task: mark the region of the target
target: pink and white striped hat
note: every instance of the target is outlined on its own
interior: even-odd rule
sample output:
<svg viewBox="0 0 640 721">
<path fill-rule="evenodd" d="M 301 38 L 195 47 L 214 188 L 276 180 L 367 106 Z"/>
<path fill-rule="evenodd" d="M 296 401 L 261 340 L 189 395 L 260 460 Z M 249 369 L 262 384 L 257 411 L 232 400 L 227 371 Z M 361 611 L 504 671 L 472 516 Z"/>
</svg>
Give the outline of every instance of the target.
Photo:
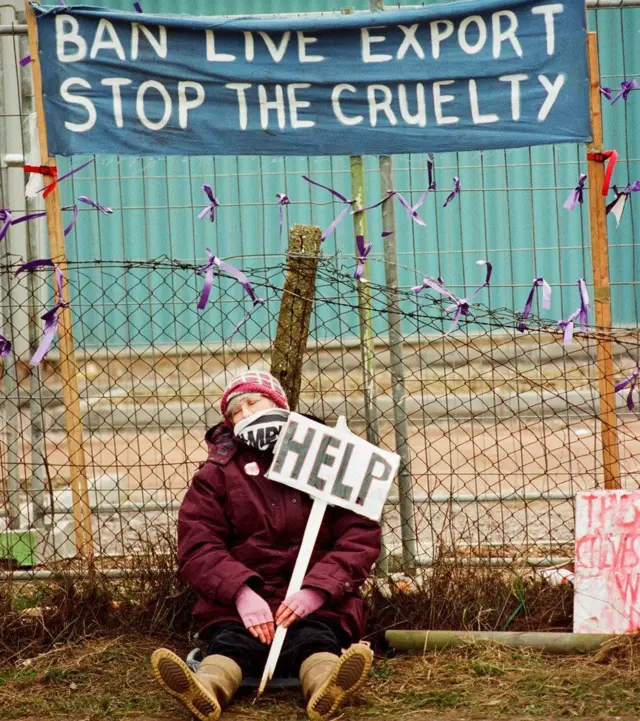
<svg viewBox="0 0 640 721">
<path fill-rule="evenodd" d="M 226 416 L 226 412 L 230 401 L 235 397 L 240 395 L 252 393 L 259 393 L 269 398 L 275 403 L 278 408 L 289 410 L 289 404 L 285 393 L 280 383 L 268 371 L 248 371 L 235 377 L 227 387 L 224 392 L 220 402 L 220 409 L 223 416 Z"/>
</svg>

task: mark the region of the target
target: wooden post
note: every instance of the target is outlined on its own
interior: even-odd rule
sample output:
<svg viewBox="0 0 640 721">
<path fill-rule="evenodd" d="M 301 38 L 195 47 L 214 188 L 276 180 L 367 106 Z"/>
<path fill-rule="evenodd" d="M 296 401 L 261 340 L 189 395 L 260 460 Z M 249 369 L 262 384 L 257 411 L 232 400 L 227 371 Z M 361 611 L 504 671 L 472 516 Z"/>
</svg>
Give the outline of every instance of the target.
<svg viewBox="0 0 640 721">
<path fill-rule="evenodd" d="M 408 419 L 406 408 L 405 363 L 403 348 L 401 297 L 399 291 L 397 246 L 396 241 L 395 198 L 389 197 L 381 205 L 384 240 L 384 260 L 387 302 L 387 314 L 389 330 L 390 373 L 391 377 L 394 421 L 395 448 L 401 460 L 398 476 L 398 489 L 401 524 L 402 552 L 402 570 L 409 573 L 414 571 L 417 554 L 417 537 L 415 525 L 416 508 L 414 503 L 409 440 Z M 393 160 L 390 155 L 380 155 L 379 160 L 381 196 L 386 196 L 395 186 L 394 181 Z M 383 541 L 379 570 L 386 575 L 388 571 L 388 554 Z M 375 12 L 384 11 L 384 0 L 370 0 L 370 11 Z"/>
<path fill-rule="evenodd" d="M 292 411 L 297 409 L 301 385 L 303 360 L 306 351 L 310 320 L 315 294 L 315 284 L 318 260 L 322 241 L 320 227 L 297 224 L 289 232 L 288 269 L 284 285 L 277 330 L 272 353 L 271 372 L 280 382 L 286 394 Z"/>
<path fill-rule="evenodd" d="M 601 193 L 604 176 L 604 166 L 602 162 L 587 160 L 590 216 L 595 316 L 596 325 L 605 331 L 611 327 L 611 307 L 606 210 L 606 202 Z M 606 489 L 620 488 L 615 402 L 613 357 L 611 340 L 603 334 L 597 341 L 597 363 L 600 407 L 599 418 L 601 429 L 604 484 Z M 592 130 L 593 142 L 586 148 L 589 153 L 603 152 L 603 132 L 600 95 L 600 83 L 597 38 L 596 32 L 588 32 L 588 50 Z"/>
<path fill-rule="evenodd" d="M 379 411 L 375 403 L 376 392 L 375 369 L 375 353 L 372 320 L 371 297 L 371 290 L 366 281 L 366 272 L 369 261 L 365 261 L 363 279 L 358 282 L 358 310 L 359 314 L 361 358 L 363 369 L 363 388 L 366 434 L 367 441 L 375 445 L 379 445 L 380 439 L 378 424 Z M 350 156 L 351 195 L 353 200 L 352 209 L 356 210 L 365 207 L 365 190 L 363 158 L 359 155 Z M 367 240 L 366 223 L 366 218 L 364 213 L 353 214 L 353 224 L 355 236 L 361 235 Z M 346 7 L 341 10 L 346 16 L 354 13 L 353 7 Z M 356 242 L 355 251 L 355 258 L 359 257 Z"/>
<path fill-rule="evenodd" d="M 380 439 L 378 425 L 378 409 L 375 403 L 376 393 L 374 340 L 371 301 L 371 289 L 364 274 L 362 279 L 358 283 L 358 306 L 360 325 L 360 332 L 361 356 L 363 368 L 364 402 L 367 441 L 375 445 L 380 445 Z M 362 156 L 350 156 L 351 193 L 353 200 L 353 211 L 365 207 L 364 169 Z M 362 235 L 367 240 L 366 221 L 365 213 L 358 213 L 353 215 L 354 236 Z M 365 273 L 368 264 L 365 260 Z"/>
<path fill-rule="evenodd" d="M 77 551 L 90 567 L 93 563 L 93 541 L 91 521 L 91 511 L 89 507 L 80 400 L 77 383 L 77 371 L 72 330 L 72 315 L 69 307 L 60 312 L 58 329 L 59 337 L 60 371 L 65 409 L 65 418 L 71 486 L 73 497 L 73 513 L 75 525 L 75 541 Z M 42 90 L 42 85 L 36 20 L 34 12 L 29 2 L 25 0 L 25 4 L 33 80 L 33 86 L 42 166 L 55 166 L 55 158 L 49 156 Z M 67 269 L 59 191 L 58 186 L 45 199 L 48 233 L 51 257 L 65 274 Z M 69 302 L 69 286 L 65 283 L 62 293 L 63 300 Z"/>
</svg>

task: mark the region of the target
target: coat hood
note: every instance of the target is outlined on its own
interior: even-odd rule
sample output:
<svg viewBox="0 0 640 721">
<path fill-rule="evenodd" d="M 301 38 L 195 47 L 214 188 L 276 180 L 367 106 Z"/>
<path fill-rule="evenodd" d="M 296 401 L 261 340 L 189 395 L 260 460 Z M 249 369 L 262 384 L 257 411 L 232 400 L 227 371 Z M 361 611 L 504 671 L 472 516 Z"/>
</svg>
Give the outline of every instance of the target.
<svg viewBox="0 0 640 721">
<path fill-rule="evenodd" d="M 208 460 L 218 465 L 226 465 L 233 457 L 239 448 L 239 443 L 234 437 L 232 428 L 223 421 L 209 429 L 205 435 L 205 439 L 208 451 Z"/>
</svg>

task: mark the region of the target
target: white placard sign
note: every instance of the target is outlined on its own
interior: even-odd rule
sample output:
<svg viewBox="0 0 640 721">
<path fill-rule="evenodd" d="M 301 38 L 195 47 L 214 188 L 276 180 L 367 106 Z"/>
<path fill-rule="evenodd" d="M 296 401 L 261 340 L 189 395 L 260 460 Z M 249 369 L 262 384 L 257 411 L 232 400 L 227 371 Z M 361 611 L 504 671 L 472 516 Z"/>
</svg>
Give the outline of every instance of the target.
<svg viewBox="0 0 640 721">
<path fill-rule="evenodd" d="M 287 424 L 282 430 L 274 454 L 274 459 L 266 475 L 269 479 L 295 488 L 329 504 L 343 507 L 374 520 L 379 520 L 393 480 L 397 472 L 400 460 L 397 454 L 380 449 L 355 435 L 346 428 L 331 428 L 292 412 Z"/>
<path fill-rule="evenodd" d="M 577 493 L 575 525 L 576 541 L 575 558 L 574 633 L 637 633 L 640 629 L 640 490 L 596 490 Z"/>
</svg>

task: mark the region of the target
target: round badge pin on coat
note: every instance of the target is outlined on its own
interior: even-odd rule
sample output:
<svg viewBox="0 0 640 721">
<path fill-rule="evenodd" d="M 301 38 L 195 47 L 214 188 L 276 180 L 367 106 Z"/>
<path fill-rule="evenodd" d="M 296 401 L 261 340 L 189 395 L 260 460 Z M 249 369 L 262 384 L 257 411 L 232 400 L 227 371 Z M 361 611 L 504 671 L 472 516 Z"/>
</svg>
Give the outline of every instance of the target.
<svg viewBox="0 0 640 721">
<path fill-rule="evenodd" d="M 255 462 L 250 462 L 245 465 L 244 470 L 247 475 L 251 476 L 255 476 L 259 475 L 260 471 L 258 464 Z"/>
</svg>

